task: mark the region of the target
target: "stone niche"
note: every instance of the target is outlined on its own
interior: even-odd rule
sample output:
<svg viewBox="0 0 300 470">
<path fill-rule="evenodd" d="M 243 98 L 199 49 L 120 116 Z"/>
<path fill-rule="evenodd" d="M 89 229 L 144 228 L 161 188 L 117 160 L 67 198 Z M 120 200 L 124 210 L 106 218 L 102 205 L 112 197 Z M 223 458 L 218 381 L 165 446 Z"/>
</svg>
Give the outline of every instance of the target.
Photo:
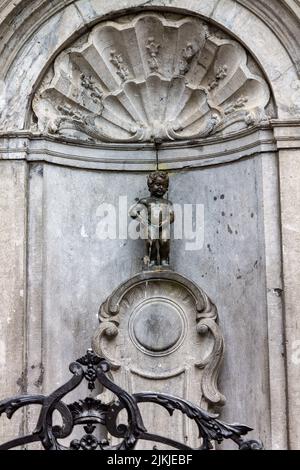
<svg viewBox="0 0 300 470">
<path fill-rule="evenodd" d="M 278 206 L 266 195 L 276 191 L 277 177 L 274 140 L 268 121 L 274 114 L 272 94 L 260 68 L 245 48 L 221 29 L 197 17 L 166 12 L 148 11 L 101 22 L 59 54 L 40 80 L 33 98 L 28 141 L 21 137 L 14 142 L 16 156 L 23 152 L 29 162 L 29 271 L 28 304 L 32 312 L 28 322 L 40 321 L 41 329 L 33 325 L 28 341 L 28 362 L 37 361 L 36 345 L 41 343 L 39 362 L 44 366 L 43 387 L 47 390 L 64 379 L 64 369 L 57 367 L 57 356 L 72 359 L 80 354 L 97 325 L 96 312 L 101 301 L 100 326 L 94 339 L 94 349 L 111 363 L 114 380 L 129 391 L 160 391 L 183 397 L 209 409 L 220 407 L 228 399 L 221 418 L 249 423 L 265 442 L 270 433 L 268 382 L 266 271 L 265 243 L 271 231 L 264 214 L 275 214 Z M 183 240 L 175 240 L 171 260 L 175 271 L 139 272 L 142 244 L 132 240 L 99 240 L 96 235 L 97 211 L 100 202 L 118 204 L 118 198 L 125 195 L 131 200 L 145 191 L 145 172 L 155 168 L 172 170 L 169 198 L 180 204 L 204 203 L 205 209 L 205 245 L 199 253 L 187 252 Z M 194 446 L 193 432 L 184 419 L 175 413 L 171 421 L 165 412 L 151 408 L 144 410 L 146 426 L 154 431 L 166 433 Z M 217 383 L 223 356 L 224 342 L 218 323 L 218 310 L 199 286 L 208 292 L 218 307 L 227 349 L 219 391 Z"/>
</svg>

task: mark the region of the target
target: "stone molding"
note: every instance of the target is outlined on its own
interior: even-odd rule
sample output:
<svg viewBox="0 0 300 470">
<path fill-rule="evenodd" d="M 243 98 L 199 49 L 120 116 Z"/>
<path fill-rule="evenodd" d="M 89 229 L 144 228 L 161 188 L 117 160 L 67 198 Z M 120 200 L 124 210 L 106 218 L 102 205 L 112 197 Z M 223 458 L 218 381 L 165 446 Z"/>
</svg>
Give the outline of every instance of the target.
<svg viewBox="0 0 300 470">
<path fill-rule="evenodd" d="M 70 139 L 64 139 L 60 141 L 50 136 L 44 137 L 36 133 L 19 132 L 0 135 L 0 160 L 25 160 L 29 162 L 42 161 L 54 164 L 78 168 L 99 170 L 104 169 L 109 170 L 148 171 L 156 168 L 157 163 L 154 146 L 150 144 L 101 144 L 79 143 Z M 202 167 L 234 162 L 260 154 L 267 154 L 283 149 L 291 148 L 295 149 L 300 148 L 300 127 L 298 121 L 283 121 L 273 120 L 270 124 L 231 135 L 226 138 L 211 137 L 202 142 L 186 142 L 166 143 L 161 146 L 158 153 L 158 162 L 163 168 L 174 169 Z"/>
</svg>

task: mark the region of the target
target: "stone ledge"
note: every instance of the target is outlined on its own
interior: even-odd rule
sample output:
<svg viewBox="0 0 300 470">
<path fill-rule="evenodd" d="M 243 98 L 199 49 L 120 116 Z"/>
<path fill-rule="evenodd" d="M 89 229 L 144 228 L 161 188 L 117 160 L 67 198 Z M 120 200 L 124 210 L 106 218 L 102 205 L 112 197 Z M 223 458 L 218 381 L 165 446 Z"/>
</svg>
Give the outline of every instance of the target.
<svg viewBox="0 0 300 470">
<path fill-rule="evenodd" d="M 78 143 L 69 139 L 56 139 L 49 136 L 45 137 L 36 134 L 25 132 L 0 135 L 0 160 L 15 160 L 42 161 L 72 167 L 99 170 L 103 169 L 108 170 L 147 171 L 157 168 L 156 151 L 153 144 L 98 144 Z M 162 144 L 159 149 L 158 158 L 159 163 L 163 168 L 176 169 L 217 165 L 221 163 L 229 163 L 261 153 L 275 152 L 277 149 L 272 130 L 267 126 L 259 129 L 253 128 L 238 134 L 225 138 L 211 138 L 201 141 L 169 143 Z"/>
</svg>

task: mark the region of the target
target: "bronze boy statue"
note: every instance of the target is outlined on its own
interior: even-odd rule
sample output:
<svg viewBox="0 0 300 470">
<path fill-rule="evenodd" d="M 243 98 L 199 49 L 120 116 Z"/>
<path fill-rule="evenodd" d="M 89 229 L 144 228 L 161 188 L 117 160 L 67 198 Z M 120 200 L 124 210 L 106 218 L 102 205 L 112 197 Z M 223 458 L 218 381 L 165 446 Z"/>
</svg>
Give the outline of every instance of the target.
<svg viewBox="0 0 300 470">
<path fill-rule="evenodd" d="M 148 177 L 148 186 L 151 196 L 147 198 L 139 199 L 129 211 L 131 218 L 139 220 L 146 229 L 146 239 L 147 255 L 144 260 L 149 267 L 157 266 L 169 266 L 170 238 L 170 226 L 174 221 L 174 212 L 172 202 L 163 197 L 168 190 L 169 186 L 169 178 L 167 173 L 162 171 L 157 171 L 152 173 Z"/>
</svg>

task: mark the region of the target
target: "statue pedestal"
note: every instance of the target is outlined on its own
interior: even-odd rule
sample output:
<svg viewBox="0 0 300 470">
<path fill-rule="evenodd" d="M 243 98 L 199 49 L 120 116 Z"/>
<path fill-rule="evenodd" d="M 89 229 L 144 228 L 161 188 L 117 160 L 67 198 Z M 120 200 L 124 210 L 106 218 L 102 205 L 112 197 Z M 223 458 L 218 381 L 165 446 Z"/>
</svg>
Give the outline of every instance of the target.
<svg viewBox="0 0 300 470">
<path fill-rule="evenodd" d="M 93 339 L 93 347 L 96 353 L 107 359 L 111 366 L 114 381 L 131 393 L 151 391 L 175 395 L 195 403 L 205 409 L 224 404 L 225 398 L 219 391 L 217 385 L 218 374 L 223 359 L 224 343 L 218 323 L 218 314 L 215 306 L 198 285 L 183 276 L 167 268 L 157 267 L 138 274 L 119 286 L 100 307 L 99 317 L 100 325 Z M 176 438 L 192 446 L 196 445 L 195 432 L 186 418 L 175 412 L 172 419 L 166 419 L 168 415 L 166 410 L 148 404 L 145 408 L 140 404 L 148 432 L 167 433 L 170 438 Z M 151 448 L 151 443 L 139 443 L 139 448 Z"/>
</svg>

